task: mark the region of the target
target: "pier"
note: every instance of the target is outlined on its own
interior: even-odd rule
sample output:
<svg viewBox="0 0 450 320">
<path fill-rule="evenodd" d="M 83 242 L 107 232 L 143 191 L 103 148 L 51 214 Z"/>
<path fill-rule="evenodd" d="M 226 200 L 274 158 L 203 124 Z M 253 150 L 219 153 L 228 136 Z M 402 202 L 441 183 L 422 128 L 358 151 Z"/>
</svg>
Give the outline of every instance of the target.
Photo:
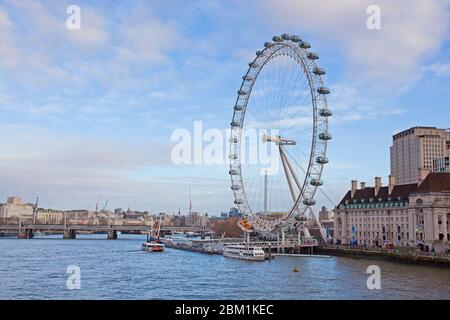
<svg viewBox="0 0 450 320">
<path fill-rule="evenodd" d="M 188 243 L 178 243 L 174 242 L 169 239 L 164 239 L 163 237 L 162 241 L 167 247 L 176 249 L 209 254 L 222 254 L 224 246 L 241 245 L 243 244 L 262 248 L 266 253 L 271 254 L 273 253 L 282 255 L 283 254 L 289 255 L 290 254 L 305 254 L 312 255 L 314 252 L 314 248 L 318 246 L 317 241 L 312 241 L 312 239 L 308 239 L 307 241 L 300 239 L 300 241 L 295 240 L 283 241 L 261 241 L 257 240 L 253 241 L 246 241 L 242 238 L 208 239 L 196 240 L 192 240 Z"/>
</svg>

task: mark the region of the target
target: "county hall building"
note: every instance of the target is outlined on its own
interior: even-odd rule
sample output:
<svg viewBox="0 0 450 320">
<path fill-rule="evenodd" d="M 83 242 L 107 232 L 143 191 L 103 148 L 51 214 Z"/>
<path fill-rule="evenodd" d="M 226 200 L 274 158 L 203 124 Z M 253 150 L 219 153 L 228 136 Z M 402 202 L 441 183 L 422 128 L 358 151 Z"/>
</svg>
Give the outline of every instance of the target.
<svg viewBox="0 0 450 320">
<path fill-rule="evenodd" d="M 334 243 L 345 245 L 372 246 L 382 246 L 387 243 L 391 243 L 395 246 L 420 247 L 423 251 L 442 252 L 448 252 L 450 248 L 450 173 L 429 173 L 424 180 L 419 183 L 397 185 L 395 176 L 390 175 L 388 186 L 382 186 L 381 178 L 376 176 L 373 187 L 369 187 L 363 182 L 358 186 L 356 181 L 352 181 L 351 188 L 345 195 L 334 211 Z"/>
</svg>

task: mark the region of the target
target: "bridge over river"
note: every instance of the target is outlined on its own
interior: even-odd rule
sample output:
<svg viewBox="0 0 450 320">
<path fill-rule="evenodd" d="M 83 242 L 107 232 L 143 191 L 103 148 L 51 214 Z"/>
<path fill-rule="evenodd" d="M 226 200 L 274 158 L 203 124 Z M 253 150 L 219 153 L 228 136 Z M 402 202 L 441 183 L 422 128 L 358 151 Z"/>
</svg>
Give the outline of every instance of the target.
<svg viewBox="0 0 450 320">
<path fill-rule="evenodd" d="M 152 226 L 146 225 L 109 224 L 105 225 L 87 224 L 32 224 L 21 223 L 17 224 L 0 224 L 0 232 L 11 233 L 17 234 L 19 238 L 28 239 L 32 238 L 36 232 L 62 232 L 64 239 L 75 239 L 78 231 L 92 233 L 107 233 L 107 239 L 117 239 L 117 232 L 133 232 L 145 234 L 149 234 L 154 230 Z M 173 232 L 209 232 L 205 228 L 193 226 L 172 227 L 168 226 L 163 226 L 159 229 L 162 235 Z"/>
</svg>

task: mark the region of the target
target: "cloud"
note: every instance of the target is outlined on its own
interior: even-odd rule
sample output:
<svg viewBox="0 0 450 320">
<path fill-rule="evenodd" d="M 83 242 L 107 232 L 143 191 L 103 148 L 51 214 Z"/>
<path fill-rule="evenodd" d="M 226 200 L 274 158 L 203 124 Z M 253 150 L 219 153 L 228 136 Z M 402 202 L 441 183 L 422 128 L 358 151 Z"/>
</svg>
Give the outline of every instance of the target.
<svg viewBox="0 0 450 320">
<path fill-rule="evenodd" d="M 134 109 L 154 107 L 157 102 L 178 100 L 183 91 L 178 73 L 172 71 L 170 53 L 179 47 L 183 40 L 174 25 L 165 22 L 154 15 L 151 6 L 143 2 L 136 6 L 96 7 L 80 4 L 81 12 L 81 30 L 68 30 L 65 23 L 67 18 L 66 8 L 69 3 L 65 1 L 49 4 L 41 2 L 25 0 L 20 2 L 14 1 L 7 1 L 0 6 L 0 70 L 7 72 L 8 78 L 0 79 L 0 107 L 4 110 L 13 110 L 32 117 L 46 117 L 51 120 L 63 119 L 68 117 L 85 123 L 94 122 L 117 125 L 130 116 L 127 112 Z M 177 84 L 168 88 L 163 85 L 167 83 Z"/>
<path fill-rule="evenodd" d="M 86 87 L 95 83 L 110 84 L 114 78 L 119 83 L 135 83 L 129 66 L 139 66 L 138 73 L 144 72 L 148 68 L 170 60 L 168 53 L 177 48 L 183 40 L 175 27 L 158 19 L 153 13 L 150 6 L 142 3 L 130 9 L 119 6 L 117 10 L 102 10 L 86 5 L 80 5 L 81 15 L 81 30 L 69 30 L 66 26 L 68 2 L 60 2 L 51 6 L 41 2 L 25 0 L 20 2 L 8 1 L 0 10 L 0 66 L 15 74 L 18 80 L 40 86 L 49 84 L 53 85 L 57 84 L 69 87 Z"/>
<path fill-rule="evenodd" d="M 135 24 L 127 23 L 121 27 L 121 31 L 123 38 L 123 44 L 119 51 L 120 58 L 125 60 L 130 63 L 139 61 L 156 63 L 165 62 L 168 60 L 167 52 L 177 47 L 177 43 L 181 38 L 175 29 L 151 18 L 141 19 L 137 18 L 137 21 L 142 21 L 141 23 Z"/>
<path fill-rule="evenodd" d="M 382 117 L 400 115 L 404 112 L 401 108 L 394 106 L 384 98 L 368 94 L 363 91 L 359 88 L 347 83 L 339 83 L 331 87 L 331 93 L 329 97 L 329 103 L 330 107 L 333 111 L 333 116 L 329 119 L 334 125 L 345 124 L 349 122 L 369 120 L 373 120 Z"/>
<path fill-rule="evenodd" d="M 303 0 L 304 1 L 288 0 L 273 1 L 265 0 L 262 5 L 264 18 L 277 26 L 307 34 L 312 34 L 314 38 L 326 43 L 330 47 L 335 47 L 344 56 L 349 74 L 354 78 L 364 79 L 367 86 L 376 87 L 385 87 L 402 85 L 418 78 L 419 66 L 439 50 L 448 35 L 449 17 L 449 2 L 437 0 L 419 0 L 412 3 L 406 0 L 396 1 L 383 0 L 375 2 L 366 0 L 326 1 Z M 366 8 L 374 3 L 381 8 L 381 30 L 368 30 L 366 26 Z"/>
<path fill-rule="evenodd" d="M 173 182 L 146 175 L 145 171 L 149 168 L 158 168 L 162 177 L 164 170 L 170 170 L 171 164 L 169 146 L 163 142 L 140 140 L 127 141 L 116 139 L 85 137 L 81 135 L 55 134 L 51 131 L 23 125 L 0 125 L 0 147 L 2 151 L 0 155 L 0 196 L 4 197 L 16 193 L 27 198 L 34 198 L 38 193 L 43 200 L 52 202 L 54 206 L 78 208 L 82 203 L 76 202 L 95 198 L 99 195 L 115 197 L 115 203 L 122 206 L 131 205 L 149 209 L 162 209 L 165 205 L 169 206 L 177 199 L 175 195 L 169 197 L 165 200 L 158 199 L 161 195 L 158 190 L 168 190 Z M 159 204 L 151 204 L 152 200 Z"/>
<path fill-rule="evenodd" d="M 41 115 L 50 114 L 60 113 L 64 112 L 64 108 L 63 108 L 58 104 L 51 103 L 41 106 L 34 106 L 30 107 L 29 111 L 33 114 L 43 114 Z"/>
<path fill-rule="evenodd" d="M 59 3 L 55 6 L 47 6 L 41 2 L 24 0 L 19 2 L 15 1 L 7 1 L 4 6 L 0 6 L 0 67 L 8 72 L 10 81 L 16 81 L 21 84 L 36 87 L 41 87 L 58 84 L 63 85 L 79 86 L 82 82 L 78 73 L 71 68 L 72 63 L 78 59 L 86 59 L 86 54 L 94 52 L 108 43 L 108 33 L 105 29 L 104 20 L 94 9 L 87 7 L 83 8 L 83 22 L 81 30 L 67 30 L 65 23 L 66 16 L 64 3 Z"/>
<path fill-rule="evenodd" d="M 450 75 L 450 63 L 433 63 L 435 64 L 428 65 L 423 68 L 423 71 L 426 72 L 430 72 L 436 76 L 441 77 L 445 77 L 449 75 Z"/>
<path fill-rule="evenodd" d="M 14 43 L 14 39 L 12 36 L 12 32 L 13 24 L 10 19 L 5 9 L 0 6 L 0 67 L 10 70 L 8 69 L 14 68 L 19 65 L 20 61 L 19 52 Z"/>
<path fill-rule="evenodd" d="M 107 28 L 106 18 L 92 8 L 83 6 L 81 10 L 82 18 L 81 29 L 77 30 L 62 29 L 65 38 L 72 42 L 76 48 L 86 51 L 91 51 L 96 49 L 105 47 L 111 40 L 111 35 Z"/>
</svg>

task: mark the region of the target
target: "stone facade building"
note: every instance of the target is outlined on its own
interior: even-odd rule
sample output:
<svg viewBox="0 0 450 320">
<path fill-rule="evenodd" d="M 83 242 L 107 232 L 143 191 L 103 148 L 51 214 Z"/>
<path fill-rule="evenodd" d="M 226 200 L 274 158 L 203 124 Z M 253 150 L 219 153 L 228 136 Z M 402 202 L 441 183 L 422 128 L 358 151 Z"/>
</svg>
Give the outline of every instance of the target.
<svg viewBox="0 0 450 320">
<path fill-rule="evenodd" d="M 31 219 L 33 215 L 33 205 L 29 204 L 26 204 L 22 202 L 21 198 L 15 196 L 7 198 L 7 204 L 0 204 L 0 217 L 2 220 L 2 222 L 6 222 L 7 220 L 16 219 Z"/>
<path fill-rule="evenodd" d="M 59 224 L 63 223 L 64 216 L 63 212 L 59 210 L 49 209 L 41 209 L 41 208 L 37 210 L 36 217 L 36 221 L 37 223 L 50 224 Z"/>
<path fill-rule="evenodd" d="M 357 182 L 352 180 L 352 188 L 348 191 L 335 210 L 334 217 L 334 243 L 346 245 L 373 246 L 382 246 L 388 243 L 398 246 L 419 247 L 426 251 L 444 252 L 450 249 L 450 173 L 430 173 L 421 184 L 416 183 L 397 185 L 394 176 L 389 176 L 389 186 L 382 186 L 380 177 L 375 177 L 375 187 L 366 187 L 364 181 L 358 189 Z"/>
</svg>

